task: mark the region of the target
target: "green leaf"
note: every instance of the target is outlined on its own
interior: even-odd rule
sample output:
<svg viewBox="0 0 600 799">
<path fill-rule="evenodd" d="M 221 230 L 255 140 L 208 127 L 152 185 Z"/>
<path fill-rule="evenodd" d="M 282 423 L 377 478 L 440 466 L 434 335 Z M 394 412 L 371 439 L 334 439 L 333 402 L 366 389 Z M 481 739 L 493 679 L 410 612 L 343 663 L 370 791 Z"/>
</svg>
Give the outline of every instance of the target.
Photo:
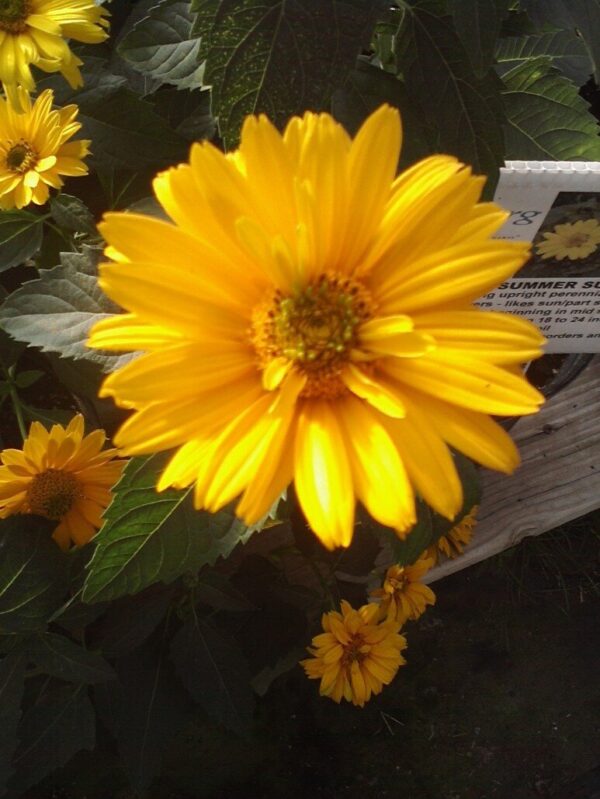
<svg viewBox="0 0 600 799">
<path fill-rule="evenodd" d="M 172 639 L 171 656 L 179 676 L 188 691 L 210 717 L 232 731 L 243 734 L 251 726 L 254 707 L 254 698 L 250 683 L 250 674 L 243 654 L 235 642 L 215 630 L 194 614 Z"/>
<path fill-rule="evenodd" d="M 588 111 L 586 102 L 579 96 L 577 88 L 550 65 L 550 57 L 538 57 L 513 68 L 504 75 L 504 100 L 508 120 L 505 131 L 506 145 L 506 155 L 507 159 L 556 160 L 581 160 L 592 161 L 600 159 L 600 142 L 598 124 Z"/>
<path fill-rule="evenodd" d="M 137 70 L 161 82 L 173 85 L 180 89 L 193 89 L 201 86 L 204 67 L 199 62 L 200 39 L 192 32 L 192 19 L 189 2 L 182 0 L 164 0 L 150 10 L 149 14 L 135 24 L 130 32 L 123 38 L 118 46 L 118 53 Z"/>
<path fill-rule="evenodd" d="M 165 616 L 172 597 L 172 590 L 154 586 L 133 597 L 126 597 L 111 603 L 109 610 L 95 628 L 95 643 L 107 657 L 121 657 L 141 645 L 156 628 Z"/>
<path fill-rule="evenodd" d="M 478 78 L 484 76 L 493 63 L 496 43 L 500 32 L 502 21 L 507 11 L 509 3 L 507 0 L 454 0 L 449 0 L 449 10 L 453 17 L 454 26 L 461 41 L 468 55 L 471 64 Z"/>
<path fill-rule="evenodd" d="M 362 47 L 368 44 L 375 21 L 375 1 L 368 0 L 192 0 L 192 11 L 198 12 L 196 30 L 202 37 L 200 59 L 206 59 L 205 82 L 212 87 L 213 114 L 218 117 L 220 132 L 228 149 L 236 146 L 242 122 L 246 115 L 263 112 L 279 127 L 292 115 L 308 110 L 328 110 L 333 91 L 354 67 Z"/>
<path fill-rule="evenodd" d="M 53 217 L 59 226 L 66 230 L 83 233 L 92 234 L 97 234 L 95 221 L 93 216 L 85 204 L 79 198 L 63 193 L 61 193 L 51 198 L 50 203 L 50 210 Z"/>
<path fill-rule="evenodd" d="M 224 575 L 213 570 L 203 569 L 199 575 L 193 589 L 196 601 L 218 610 L 226 610 L 234 612 L 242 612 L 255 609 L 254 605 L 246 598 L 244 594 L 237 590 Z"/>
<path fill-rule="evenodd" d="M 558 68 L 564 76 L 579 86 L 584 84 L 588 79 L 592 71 L 592 65 L 582 39 L 572 30 L 559 30 L 533 35 L 514 37 L 507 37 L 499 41 L 496 53 L 496 60 L 499 66 L 500 74 L 504 74 L 520 64 L 534 60 L 541 56 L 551 56 L 551 65 Z"/>
<path fill-rule="evenodd" d="M 600 81 L 600 0 L 523 0 L 525 9 L 535 22 L 540 26 L 545 23 L 557 28 L 571 29 L 576 28 L 582 39 L 591 61 L 596 82 Z"/>
<path fill-rule="evenodd" d="M 0 796 L 4 795 L 7 781 L 13 772 L 11 761 L 17 745 L 17 729 L 21 715 L 21 702 L 23 694 L 26 659 L 22 653 L 16 652 L 7 655 L 0 660 Z"/>
<path fill-rule="evenodd" d="M 417 521 L 405 539 L 401 539 L 391 530 L 389 538 L 395 562 L 401 565 L 409 565 L 415 562 L 432 542 L 434 537 L 433 518 L 433 513 L 423 500 L 417 500 Z"/>
<path fill-rule="evenodd" d="M 32 515 L 18 515 L 0 521 L 0 630 L 14 632 L 36 632 L 45 630 L 47 620 L 59 605 L 65 590 L 66 557 L 51 538 L 56 522 Z"/>
<path fill-rule="evenodd" d="M 481 471 L 470 459 L 459 453 L 455 453 L 454 458 L 458 473 L 463 489 L 463 504 L 455 519 L 451 521 L 436 513 L 432 513 L 433 531 L 431 543 L 435 543 L 442 535 L 446 535 L 455 525 L 459 524 L 466 515 L 471 512 L 474 506 L 481 503 Z"/>
<path fill-rule="evenodd" d="M 500 81 L 491 73 L 479 79 L 470 68 L 465 50 L 452 27 L 447 21 L 420 7 L 407 9 L 398 37 L 398 63 L 404 79 L 406 99 L 410 112 L 421 119 L 421 127 L 429 129 L 435 137 L 433 152 L 444 152 L 454 155 L 474 168 L 475 172 L 495 178 L 504 157 L 504 150 L 501 125 L 503 117 L 500 99 Z"/>
<path fill-rule="evenodd" d="M 92 750 L 95 743 L 95 718 L 94 711 L 83 686 L 68 685 L 55 688 L 43 696 L 41 700 L 26 712 L 19 727 L 18 734 L 20 742 L 13 764 L 18 771 L 9 784 L 9 788 L 21 794 L 56 769 L 66 764 L 72 756 L 82 749 Z"/>
<path fill-rule="evenodd" d="M 0 272 L 23 263 L 38 252 L 42 244 L 43 228 L 43 217 L 23 210 L 0 212 Z"/>
<path fill-rule="evenodd" d="M 90 361 L 97 364 L 105 371 L 112 371 L 131 359 L 131 355 L 116 355 L 99 350 L 89 349 L 86 345 L 89 330 L 94 323 L 114 315 L 119 308 L 99 288 L 96 276 L 80 270 L 89 268 L 90 247 L 79 259 L 73 253 L 62 256 L 63 264 L 48 270 L 40 270 L 40 277 L 24 284 L 9 296 L 0 309 L 0 326 L 16 339 L 47 352 L 56 352 L 65 357 Z"/>
<path fill-rule="evenodd" d="M 94 690 L 95 704 L 103 721 L 116 739 L 119 753 L 132 787 L 141 794 L 149 788 L 154 778 L 160 771 L 163 751 L 175 735 L 180 732 L 189 719 L 189 701 L 180 687 L 169 662 L 165 635 L 157 647 L 146 646 L 116 664 L 120 682 L 97 685 Z"/>
<path fill-rule="evenodd" d="M 154 106 L 158 113 L 168 121 L 169 125 L 188 141 L 196 141 L 213 138 L 216 132 L 216 122 L 210 112 L 210 92 L 207 88 L 201 91 L 187 92 L 172 88 L 166 88 L 152 96 Z"/>
<path fill-rule="evenodd" d="M 158 581 L 169 583 L 185 572 L 195 572 L 205 565 L 213 565 L 219 556 L 226 557 L 238 543 L 247 541 L 251 533 L 228 508 L 214 514 L 194 510 L 192 502 L 192 489 L 178 491 L 171 489 L 158 493 L 155 488 L 158 477 L 168 458 L 164 453 L 146 458 L 135 458 L 130 461 L 114 491 L 114 499 L 105 514 L 105 524 L 96 538 L 96 549 L 90 565 L 83 596 L 84 601 L 93 602 L 133 594 Z"/>
<path fill-rule="evenodd" d="M 83 70 L 84 87 L 80 89 L 70 89 L 62 78 L 50 77 L 38 82 L 38 88 L 53 88 L 56 104 L 76 103 L 79 107 L 78 121 L 83 125 L 76 138 L 92 139 L 94 153 L 85 161 L 95 167 L 137 170 L 150 166 L 154 169 L 171 165 L 185 159 L 188 147 L 187 142 L 170 128 L 164 119 L 156 114 L 151 104 L 126 87 L 126 79 L 109 73 L 104 59 L 86 58 Z"/>
<path fill-rule="evenodd" d="M 25 370 L 15 375 L 14 380 L 14 384 L 20 389 L 25 389 L 35 384 L 44 374 L 44 372 L 37 370 Z"/>
<path fill-rule="evenodd" d="M 46 633 L 31 638 L 27 643 L 27 650 L 33 662 L 47 674 L 65 681 L 91 684 L 115 679 L 116 675 L 112 667 L 99 655 L 82 648 L 64 636 L 51 633 Z"/>
</svg>

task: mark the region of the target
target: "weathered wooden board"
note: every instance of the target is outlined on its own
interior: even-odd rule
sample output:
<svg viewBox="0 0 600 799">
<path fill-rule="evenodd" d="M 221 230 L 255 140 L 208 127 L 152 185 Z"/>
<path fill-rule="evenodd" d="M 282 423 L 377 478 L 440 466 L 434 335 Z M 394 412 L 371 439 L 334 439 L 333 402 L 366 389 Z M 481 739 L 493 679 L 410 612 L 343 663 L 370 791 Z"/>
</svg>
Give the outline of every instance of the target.
<svg viewBox="0 0 600 799">
<path fill-rule="evenodd" d="M 540 534 L 600 507 L 600 356 L 596 356 L 575 381 L 547 402 L 537 415 L 520 419 L 510 431 L 521 452 L 522 464 L 512 477 L 486 472 L 483 479 L 483 499 L 473 541 L 460 558 L 440 563 L 428 576 L 428 583 L 490 557 L 517 543 L 525 537 Z"/>
</svg>

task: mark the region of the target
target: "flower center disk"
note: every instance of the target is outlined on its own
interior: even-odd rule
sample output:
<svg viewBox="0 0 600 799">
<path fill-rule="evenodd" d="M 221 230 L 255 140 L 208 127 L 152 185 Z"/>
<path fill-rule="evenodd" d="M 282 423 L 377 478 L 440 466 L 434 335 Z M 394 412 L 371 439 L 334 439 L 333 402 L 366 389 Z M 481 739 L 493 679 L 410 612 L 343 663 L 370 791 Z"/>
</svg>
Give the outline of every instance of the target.
<svg viewBox="0 0 600 799">
<path fill-rule="evenodd" d="M 71 508 L 75 500 L 82 496 L 81 485 L 74 475 L 61 470 L 49 469 L 34 477 L 27 492 L 27 502 L 30 513 L 44 516 L 52 520 L 60 520 Z"/>
<path fill-rule="evenodd" d="M 31 10 L 29 0 L 0 0 L 0 30 L 4 30 L 10 33 L 16 34 L 24 32 L 27 28 L 26 22 Z"/>
<path fill-rule="evenodd" d="M 6 156 L 6 162 L 8 169 L 14 172 L 21 173 L 27 172 L 30 168 L 34 167 L 37 161 L 37 155 L 31 147 L 24 141 L 22 140 L 11 147 Z"/>
<path fill-rule="evenodd" d="M 326 273 L 302 288 L 290 294 L 284 294 L 278 290 L 254 311 L 252 323 L 252 340 L 263 370 L 275 357 L 290 360 L 308 379 L 301 396 L 312 397 L 333 398 L 346 392 L 340 377 L 343 368 L 350 359 L 350 353 L 356 345 L 358 327 L 372 316 L 373 302 L 366 288 L 358 281 L 332 273 Z"/>
</svg>

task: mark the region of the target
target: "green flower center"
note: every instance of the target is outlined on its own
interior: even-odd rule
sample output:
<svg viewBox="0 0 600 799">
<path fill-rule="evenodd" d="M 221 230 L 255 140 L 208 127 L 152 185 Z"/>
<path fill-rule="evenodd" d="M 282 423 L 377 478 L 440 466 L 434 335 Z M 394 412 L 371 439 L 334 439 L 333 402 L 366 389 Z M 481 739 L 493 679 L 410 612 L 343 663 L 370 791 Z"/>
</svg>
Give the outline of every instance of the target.
<svg viewBox="0 0 600 799">
<path fill-rule="evenodd" d="M 289 360 L 309 378 L 303 396 L 332 397 L 344 392 L 344 388 L 339 376 L 357 342 L 357 328 L 371 316 L 373 303 L 365 287 L 356 280 L 328 272 L 289 296 L 277 291 L 254 312 L 253 319 L 252 340 L 259 358 L 260 366 L 264 369 L 272 359 L 282 357 Z"/>
<path fill-rule="evenodd" d="M 22 140 L 11 147 L 6 156 L 6 164 L 9 170 L 23 174 L 33 167 L 34 167 L 37 161 L 37 155 L 26 141 Z"/>
<path fill-rule="evenodd" d="M 13 33 L 23 33 L 27 28 L 26 21 L 31 11 L 29 0 L 0 0 L 0 29 Z"/>
<path fill-rule="evenodd" d="M 28 507 L 30 513 L 44 516 L 52 520 L 60 520 L 68 513 L 76 499 L 82 496 L 81 485 L 75 476 L 71 473 L 55 469 L 49 469 L 34 477 L 28 489 L 26 499 Z"/>
</svg>

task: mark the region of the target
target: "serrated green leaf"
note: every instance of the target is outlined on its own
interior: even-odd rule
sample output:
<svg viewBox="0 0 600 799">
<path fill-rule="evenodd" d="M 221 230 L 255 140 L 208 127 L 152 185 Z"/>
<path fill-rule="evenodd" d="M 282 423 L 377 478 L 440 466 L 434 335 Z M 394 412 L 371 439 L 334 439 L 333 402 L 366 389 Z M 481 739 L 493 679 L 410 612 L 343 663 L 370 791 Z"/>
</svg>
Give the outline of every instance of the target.
<svg viewBox="0 0 600 799">
<path fill-rule="evenodd" d="M 38 88 L 52 88 L 55 92 L 55 102 L 59 104 L 76 103 L 79 108 L 78 120 L 82 127 L 77 137 L 91 139 L 93 143 L 93 153 L 85 161 L 95 167 L 137 170 L 147 167 L 158 168 L 171 165 L 185 159 L 188 147 L 187 142 L 170 128 L 164 119 L 155 113 L 152 104 L 126 88 L 126 78 L 111 74 L 104 59 L 86 59 L 82 72 L 85 87 L 71 90 L 62 78 L 48 77 L 39 82 Z"/>
<path fill-rule="evenodd" d="M 501 75 L 525 62 L 534 60 L 541 56 L 550 56 L 552 65 L 558 68 L 568 79 L 573 81 L 579 86 L 584 84 L 591 74 L 593 68 L 583 41 L 573 30 L 558 30 L 539 34 L 515 37 L 507 37 L 500 40 L 496 50 L 496 60 Z"/>
<path fill-rule="evenodd" d="M 449 11 L 453 18 L 455 28 L 468 56 L 476 75 L 480 77 L 484 76 L 493 63 L 495 47 L 501 28 L 502 20 L 506 13 L 509 5 L 508 0 L 449 0 Z"/>
<path fill-rule="evenodd" d="M 59 605 L 65 590 L 66 557 L 51 538 L 56 522 L 32 515 L 19 515 L 0 520 L 0 630 L 14 632 L 36 632 L 45 630 L 47 620 Z"/>
<path fill-rule="evenodd" d="M 410 8 L 405 14 L 398 38 L 398 63 L 404 79 L 406 98 L 414 115 L 422 119 L 422 126 L 430 129 L 436 137 L 434 151 L 450 153 L 472 166 L 476 172 L 490 176 L 489 190 L 498 174 L 498 169 L 504 158 L 504 150 L 501 124 L 503 119 L 500 97 L 500 83 L 493 73 L 486 74 L 484 78 L 478 78 L 470 68 L 465 50 L 448 20 L 438 17 L 421 6 Z"/>
<path fill-rule="evenodd" d="M 49 632 L 32 637 L 27 643 L 27 650 L 34 663 L 47 674 L 65 681 L 92 684 L 115 679 L 116 675 L 112 667 L 99 655 L 83 648 L 64 636 Z"/>
<path fill-rule="evenodd" d="M 179 89 L 193 89 L 201 86 L 204 67 L 199 61 L 200 40 L 192 31 L 192 17 L 190 13 L 190 4 L 184 0 L 164 0 L 150 10 L 149 14 L 135 24 L 130 32 L 122 38 L 118 46 L 118 53 L 137 70 L 152 77 L 161 83 L 174 85 Z"/>
<path fill-rule="evenodd" d="M 192 489 L 178 491 L 170 489 L 157 494 L 155 487 L 160 472 L 164 466 L 168 457 L 163 453 L 146 458 L 135 458 L 130 461 L 114 491 L 113 501 L 106 512 L 104 525 L 95 539 L 96 549 L 90 565 L 83 596 L 84 601 L 93 602 L 136 593 L 156 582 L 169 583 L 185 572 L 195 572 L 205 565 L 213 565 L 219 556 L 226 557 L 238 543 L 247 541 L 251 533 L 235 516 L 232 511 L 226 509 L 215 514 L 194 510 L 192 502 Z"/>
<path fill-rule="evenodd" d="M 118 682 L 100 684 L 94 688 L 95 704 L 102 719 L 117 741 L 118 751 L 132 787 L 140 794 L 145 794 L 155 777 L 160 771 L 163 752 L 174 736 L 183 729 L 190 716 L 187 697 L 179 685 L 168 658 L 167 639 L 164 635 L 157 646 L 146 646 L 117 662 Z"/>
<path fill-rule="evenodd" d="M 524 8 L 539 27 L 547 23 L 555 28 L 571 30 L 576 28 L 582 39 L 591 61 L 596 81 L 600 80 L 600 0 L 523 0 Z"/>
<path fill-rule="evenodd" d="M 13 772 L 11 761 L 17 745 L 17 730 L 21 714 L 21 702 L 23 694 L 26 657 L 20 652 L 11 652 L 0 660 L 0 796 L 4 795 L 8 779 Z"/>
<path fill-rule="evenodd" d="M 551 66 L 549 57 L 540 57 L 523 63 L 503 75 L 505 106 L 508 120 L 505 131 L 507 159 L 556 160 L 581 160 L 592 161 L 600 159 L 600 143 L 598 124 L 588 111 L 586 102 L 579 96 L 578 89 Z"/>
<path fill-rule="evenodd" d="M 95 643 L 107 657 L 121 657 L 141 645 L 156 628 L 165 616 L 172 597 L 172 591 L 161 586 L 153 587 L 133 597 L 126 597 L 111 603 L 109 610 L 95 628 Z"/>
<path fill-rule="evenodd" d="M 25 714 L 18 729 L 19 745 L 14 761 L 14 765 L 17 771 L 9 783 L 9 788 L 21 795 L 30 787 L 36 784 L 51 772 L 67 763 L 73 755 L 82 749 L 92 750 L 95 743 L 95 714 L 84 688 L 80 686 L 66 685 L 55 689 L 45 694 L 39 702 L 31 707 Z"/>
<path fill-rule="evenodd" d="M 86 343 L 90 328 L 96 322 L 114 315 L 119 309 L 99 288 L 96 276 L 76 269 L 73 264 L 80 264 L 84 258 L 77 261 L 67 255 L 65 259 L 67 264 L 40 271 L 40 277 L 24 284 L 9 296 L 0 309 L 0 326 L 16 339 L 47 352 L 56 352 L 65 357 L 87 360 L 97 364 L 105 371 L 112 371 L 131 359 L 132 355 L 117 355 L 87 348 Z"/>
<path fill-rule="evenodd" d="M 173 129 L 187 140 L 191 142 L 213 138 L 216 132 L 216 122 L 210 111 L 210 89 L 205 89 L 201 91 L 186 92 L 173 88 L 166 88 L 152 96 L 152 100 L 155 108 L 160 115 L 165 118 Z"/>
<path fill-rule="evenodd" d="M 23 210 L 0 212 L 0 272 L 23 263 L 37 253 L 42 245 L 43 231 L 43 217 Z"/>
<path fill-rule="evenodd" d="M 328 110 L 334 89 L 342 84 L 354 66 L 362 47 L 368 44 L 375 21 L 375 9 L 378 4 L 372 0 L 206 0 L 192 0 L 192 10 L 198 14 L 195 30 L 201 35 L 201 59 L 206 59 L 205 82 L 212 86 L 212 109 L 219 122 L 220 132 L 228 149 L 236 146 L 242 122 L 246 115 L 263 112 L 276 124 L 281 126 L 291 115 L 309 110 Z"/>
<path fill-rule="evenodd" d="M 50 201 L 50 210 L 54 219 L 60 227 L 70 231 L 91 234 L 97 234 L 94 218 L 87 206 L 78 198 L 64 193 L 61 193 L 56 196 L 52 197 Z"/>
<path fill-rule="evenodd" d="M 243 654 L 235 642 L 211 627 L 194 614 L 171 640 L 171 658 L 182 682 L 193 697 L 211 718 L 234 732 L 243 733 L 251 726 L 254 707 L 254 698 L 250 683 L 250 674 Z"/>
<path fill-rule="evenodd" d="M 234 612 L 242 612 L 255 609 L 254 605 L 249 601 L 245 595 L 236 589 L 224 575 L 213 570 L 204 569 L 199 575 L 193 589 L 195 601 L 218 610 L 226 610 Z"/>
</svg>

